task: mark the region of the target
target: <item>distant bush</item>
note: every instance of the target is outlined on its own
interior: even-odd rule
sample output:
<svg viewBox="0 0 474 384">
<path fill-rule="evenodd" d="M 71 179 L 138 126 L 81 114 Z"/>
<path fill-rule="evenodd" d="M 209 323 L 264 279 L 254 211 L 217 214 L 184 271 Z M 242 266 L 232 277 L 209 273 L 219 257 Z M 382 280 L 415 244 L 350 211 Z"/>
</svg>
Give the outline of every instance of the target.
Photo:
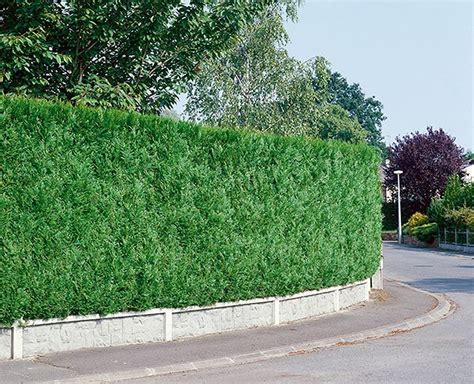
<svg viewBox="0 0 474 384">
<path fill-rule="evenodd" d="M 412 235 L 413 235 L 419 240 L 427 243 L 431 243 L 436 239 L 438 232 L 438 225 L 435 223 L 427 223 L 429 224 L 424 224 L 413 228 L 412 231 Z"/>
<path fill-rule="evenodd" d="M 10 324 L 17 319 L 61 317 L 74 314 L 107 313 L 128 310 L 143 310 L 155 307 L 179 307 L 286 294 L 348 283 L 370 277 L 378 267 L 380 252 L 381 215 L 378 173 L 379 155 L 369 146 L 210 128 L 151 115 L 72 107 L 59 103 L 0 97 L 2 185 L 0 239 L 0 323 Z"/>
<path fill-rule="evenodd" d="M 437 222 L 439 226 L 440 225 L 445 226 L 446 222 L 445 221 L 444 214 L 445 216 L 447 210 L 444 202 L 443 199 L 437 198 L 438 199 L 433 199 L 428 209 L 427 214 L 430 220 L 434 222 Z"/>
<path fill-rule="evenodd" d="M 419 212 L 416 212 L 409 218 L 408 223 L 408 232 L 411 236 L 415 233 L 413 232 L 415 228 L 425 224 L 429 224 L 429 220 L 428 216 L 423 214 Z"/>
<path fill-rule="evenodd" d="M 458 209 L 452 210 L 446 210 L 444 217 L 444 222 L 448 227 L 452 227 L 467 228 L 470 230 L 474 230 L 474 208 L 463 207 Z"/>
<path fill-rule="evenodd" d="M 442 198 L 438 198 L 433 200 L 430 205 L 427 213 L 431 221 L 435 221 L 439 226 L 448 227 L 455 227 L 455 226 L 472 228 L 474 223 L 474 183 L 462 184 L 461 179 L 457 176 L 453 176 L 449 181 L 443 196 Z"/>
<path fill-rule="evenodd" d="M 402 225 L 402 234 L 404 235 L 408 235 L 409 233 L 409 228 L 408 223 L 406 223 Z"/>
</svg>

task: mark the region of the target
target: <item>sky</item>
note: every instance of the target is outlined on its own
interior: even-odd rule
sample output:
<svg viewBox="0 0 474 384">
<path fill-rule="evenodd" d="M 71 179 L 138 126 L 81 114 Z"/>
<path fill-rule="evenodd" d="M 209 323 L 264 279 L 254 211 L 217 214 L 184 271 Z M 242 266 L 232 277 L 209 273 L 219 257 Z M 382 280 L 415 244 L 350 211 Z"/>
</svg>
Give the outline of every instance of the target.
<svg viewBox="0 0 474 384">
<path fill-rule="evenodd" d="M 442 128 L 456 139 L 456 143 L 468 149 L 474 149 L 473 82 L 473 2 L 445 1 L 330 1 L 306 0 L 300 8 L 298 23 L 287 23 L 286 27 L 291 39 L 288 50 L 291 55 L 302 60 L 317 56 L 323 56 L 331 62 L 333 70 L 339 72 L 351 82 L 359 83 L 367 96 L 374 96 L 383 103 L 386 117 L 382 129 L 386 143 L 392 142 L 396 136 L 416 131 L 424 132 L 427 126 Z"/>
<path fill-rule="evenodd" d="M 350 82 L 359 83 L 367 96 L 374 96 L 383 103 L 386 117 L 382 127 L 382 133 L 388 145 L 396 138 L 415 131 L 425 132 L 427 126 L 444 129 L 447 133 L 456 138 L 456 143 L 467 149 L 474 150 L 473 47 L 473 33 L 474 1 L 447 1 L 429 0 L 425 1 L 387 0 L 369 1 L 305 0 L 299 9 L 299 17 L 296 23 L 286 22 L 286 28 L 291 40 L 287 48 L 291 55 L 303 61 L 316 56 L 323 56 L 331 62 L 332 70 L 339 72 Z M 184 94 L 175 109 L 182 112 L 185 101 Z"/>
</svg>

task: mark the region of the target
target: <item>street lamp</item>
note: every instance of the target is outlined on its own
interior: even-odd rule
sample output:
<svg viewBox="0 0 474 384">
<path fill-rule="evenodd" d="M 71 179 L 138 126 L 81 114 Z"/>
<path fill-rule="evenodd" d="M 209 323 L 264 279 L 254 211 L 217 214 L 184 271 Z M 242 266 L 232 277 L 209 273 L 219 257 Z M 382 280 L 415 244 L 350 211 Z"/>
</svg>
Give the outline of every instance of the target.
<svg viewBox="0 0 474 384">
<path fill-rule="evenodd" d="M 401 244 L 402 236 L 402 232 L 401 213 L 401 208 L 400 189 L 400 175 L 404 172 L 401 170 L 397 170 L 393 173 L 397 175 L 397 182 L 398 190 L 397 188 L 398 196 L 398 243 Z"/>
</svg>

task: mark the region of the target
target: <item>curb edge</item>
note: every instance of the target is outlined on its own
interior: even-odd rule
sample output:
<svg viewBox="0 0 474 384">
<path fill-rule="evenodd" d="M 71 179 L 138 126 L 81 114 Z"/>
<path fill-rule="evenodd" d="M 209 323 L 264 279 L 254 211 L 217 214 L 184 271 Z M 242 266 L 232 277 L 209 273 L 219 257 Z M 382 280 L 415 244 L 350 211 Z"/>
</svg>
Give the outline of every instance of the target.
<svg viewBox="0 0 474 384">
<path fill-rule="evenodd" d="M 451 315 L 456 310 L 456 304 L 448 299 L 445 295 L 428 292 L 392 279 L 385 279 L 406 288 L 428 295 L 437 301 L 437 306 L 425 314 L 390 325 L 370 329 L 360 332 L 307 342 L 289 346 L 280 347 L 244 354 L 170 365 L 153 368 L 142 368 L 114 373 L 109 373 L 89 375 L 85 375 L 75 378 L 41 382 L 47 384 L 107 383 L 140 378 L 162 376 L 175 373 L 194 372 L 203 369 L 221 368 L 263 361 L 276 358 L 310 353 L 336 346 L 353 345 L 369 340 L 373 340 L 393 336 L 426 326 L 439 321 Z"/>
</svg>

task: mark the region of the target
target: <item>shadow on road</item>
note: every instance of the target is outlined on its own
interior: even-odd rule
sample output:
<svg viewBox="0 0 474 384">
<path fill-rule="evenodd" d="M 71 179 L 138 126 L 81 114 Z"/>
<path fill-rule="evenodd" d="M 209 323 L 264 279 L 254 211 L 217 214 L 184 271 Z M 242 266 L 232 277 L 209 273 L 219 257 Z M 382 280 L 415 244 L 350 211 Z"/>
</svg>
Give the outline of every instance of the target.
<svg viewBox="0 0 474 384">
<path fill-rule="evenodd" d="M 425 279 L 417 280 L 410 283 L 417 287 L 431 292 L 453 292 L 470 293 L 474 293 L 474 279 L 470 278 L 429 278 Z"/>
</svg>

